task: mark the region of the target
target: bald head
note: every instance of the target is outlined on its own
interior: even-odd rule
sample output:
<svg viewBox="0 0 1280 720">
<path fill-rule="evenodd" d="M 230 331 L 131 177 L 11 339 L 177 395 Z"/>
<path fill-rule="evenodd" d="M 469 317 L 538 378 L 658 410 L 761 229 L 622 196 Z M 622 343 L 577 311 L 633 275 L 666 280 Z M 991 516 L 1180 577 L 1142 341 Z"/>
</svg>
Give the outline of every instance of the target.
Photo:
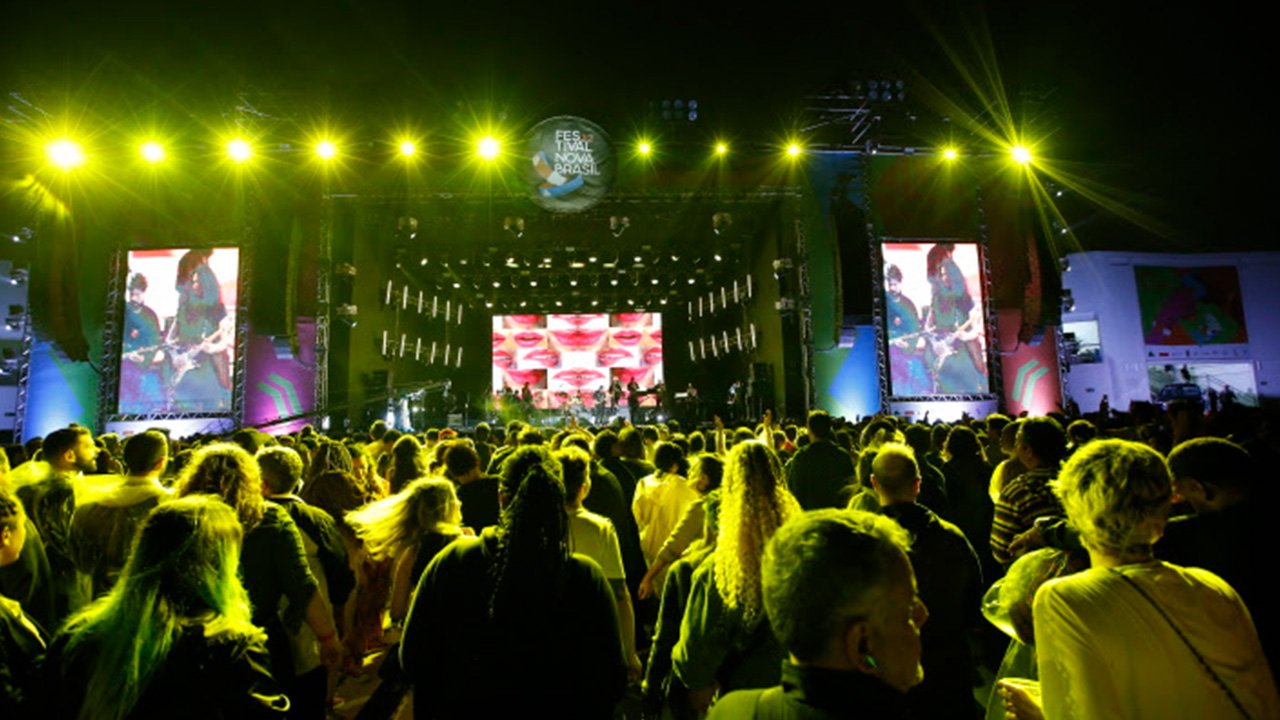
<svg viewBox="0 0 1280 720">
<path fill-rule="evenodd" d="M 878 451 L 872 463 L 872 476 L 873 486 L 881 496 L 882 501 L 892 501 L 907 502 L 914 501 L 919 491 L 919 470 L 914 453 L 910 447 L 901 443 L 885 443 Z"/>
</svg>

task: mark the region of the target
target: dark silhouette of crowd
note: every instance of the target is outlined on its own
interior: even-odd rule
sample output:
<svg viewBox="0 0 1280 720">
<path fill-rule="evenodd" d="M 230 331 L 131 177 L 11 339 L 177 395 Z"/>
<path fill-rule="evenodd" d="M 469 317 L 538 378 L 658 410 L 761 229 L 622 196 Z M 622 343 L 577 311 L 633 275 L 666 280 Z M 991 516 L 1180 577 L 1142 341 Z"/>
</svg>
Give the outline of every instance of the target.
<svg viewBox="0 0 1280 720">
<path fill-rule="evenodd" d="M 1280 718 L 1275 676 L 1280 629 L 1265 609 L 1266 568 L 1275 542 L 1264 518 L 1277 494 L 1270 472 L 1280 464 L 1280 438 L 1268 413 L 1238 405 L 1210 411 L 1178 404 L 1081 417 L 1004 417 L 925 423 L 884 416 L 847 420 L 816 410 L 800 422 L 725 423 L 536 427 L 514 420 L 505 426 L 409 431 L 374 422 L 367 432 L 332 438 L 310 426 L 275 436 L 247 428 L 225 437 L 172 438 L 160 428 L 122 438 L 73 425 L 0 453 L 0 718 L 412 717 L 725 718 Z"/>
</svg>

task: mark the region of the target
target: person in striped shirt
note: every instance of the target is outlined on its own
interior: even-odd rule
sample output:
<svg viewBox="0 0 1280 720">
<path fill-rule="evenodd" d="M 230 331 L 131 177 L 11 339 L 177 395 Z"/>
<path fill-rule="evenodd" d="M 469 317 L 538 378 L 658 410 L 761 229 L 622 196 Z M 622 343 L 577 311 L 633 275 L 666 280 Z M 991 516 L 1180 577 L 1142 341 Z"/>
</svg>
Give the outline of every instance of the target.
<svg viewBox="0 0 1280 720">
<path fill-rule="evenodd" d="M 999 563 L 1006 566 L 1015 559 L 1010 550 L 1010 545 L 1016 536 L 1031 529 L 1038 517 L 1062 517 L 1063 510 L 1060 502 L 1049 485 L 1056 476 L 1066 450 L 1066 437 L 1061 425 L 1051 417 L 1029 418 L 1020 423 L 1015 446 L 1015 456 L 1028 469 L 1003 487 L 996 503 L 990 541 L 992 554 Z"/>
</svg>

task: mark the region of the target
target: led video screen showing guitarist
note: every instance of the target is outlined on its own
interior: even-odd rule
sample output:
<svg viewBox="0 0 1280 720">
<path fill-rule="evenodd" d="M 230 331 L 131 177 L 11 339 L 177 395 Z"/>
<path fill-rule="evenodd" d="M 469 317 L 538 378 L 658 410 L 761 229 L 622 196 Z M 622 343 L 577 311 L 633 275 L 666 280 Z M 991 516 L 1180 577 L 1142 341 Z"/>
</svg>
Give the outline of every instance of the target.
<svg viewBox="0 0 1280 720">
<path fill-rule="evenodd" d="M 984 394 L 990 392 L 984 319 L 985 302 L 978 245 L 973 243 L 939 242 L 888 242 L 882 244 L 885 288 L 885 318 L 892 394 L 897 397 L 922 397 L 957 394 Z"/>
<path fill-rule="evenodd" d="M 199 248 L 191 249 L 135 250 L 128 253 L 127 300 L 123 315 L 118 412 L 122 414 L 193 413 L 213 414 L 231 411 L 235 353 L 236 305 L 239 263 L 239 248 Z"/>
</svg>

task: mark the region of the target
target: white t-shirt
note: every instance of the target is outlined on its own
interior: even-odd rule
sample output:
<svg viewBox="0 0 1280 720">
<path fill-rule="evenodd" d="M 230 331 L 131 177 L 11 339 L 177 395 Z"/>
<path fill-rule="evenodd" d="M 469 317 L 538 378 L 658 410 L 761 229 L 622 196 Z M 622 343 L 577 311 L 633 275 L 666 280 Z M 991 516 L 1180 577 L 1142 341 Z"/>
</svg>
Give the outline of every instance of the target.
<svg viewBox="0 0 1280 720">
<path fill-rule="evenodd" d="M 1116 718 L 1165 720 L 1240 717 L 1234 705 L 1158 610 L 1124 579 L 1110 570 L 1097 568 L 1047 582 L 1036 594 L 1033 611 L 1043 705 L 1046 719 L 1057 720 Z M 1280 718 L 1280 701 L 1248 610 L 1231 586 L 1211 572 L 1156 561 L 1117 568 L 1159 605 L 1254 718 Z"/>
<path fill-rule="evenodd" d="M 608 518 L 580 508 L 575 510 L 569 510 L 570 548 L 571 552 L 586 556 L 599 564 L 607 580 L 621 580 L 625 578 L 616 530 Z"/>
</svg>

